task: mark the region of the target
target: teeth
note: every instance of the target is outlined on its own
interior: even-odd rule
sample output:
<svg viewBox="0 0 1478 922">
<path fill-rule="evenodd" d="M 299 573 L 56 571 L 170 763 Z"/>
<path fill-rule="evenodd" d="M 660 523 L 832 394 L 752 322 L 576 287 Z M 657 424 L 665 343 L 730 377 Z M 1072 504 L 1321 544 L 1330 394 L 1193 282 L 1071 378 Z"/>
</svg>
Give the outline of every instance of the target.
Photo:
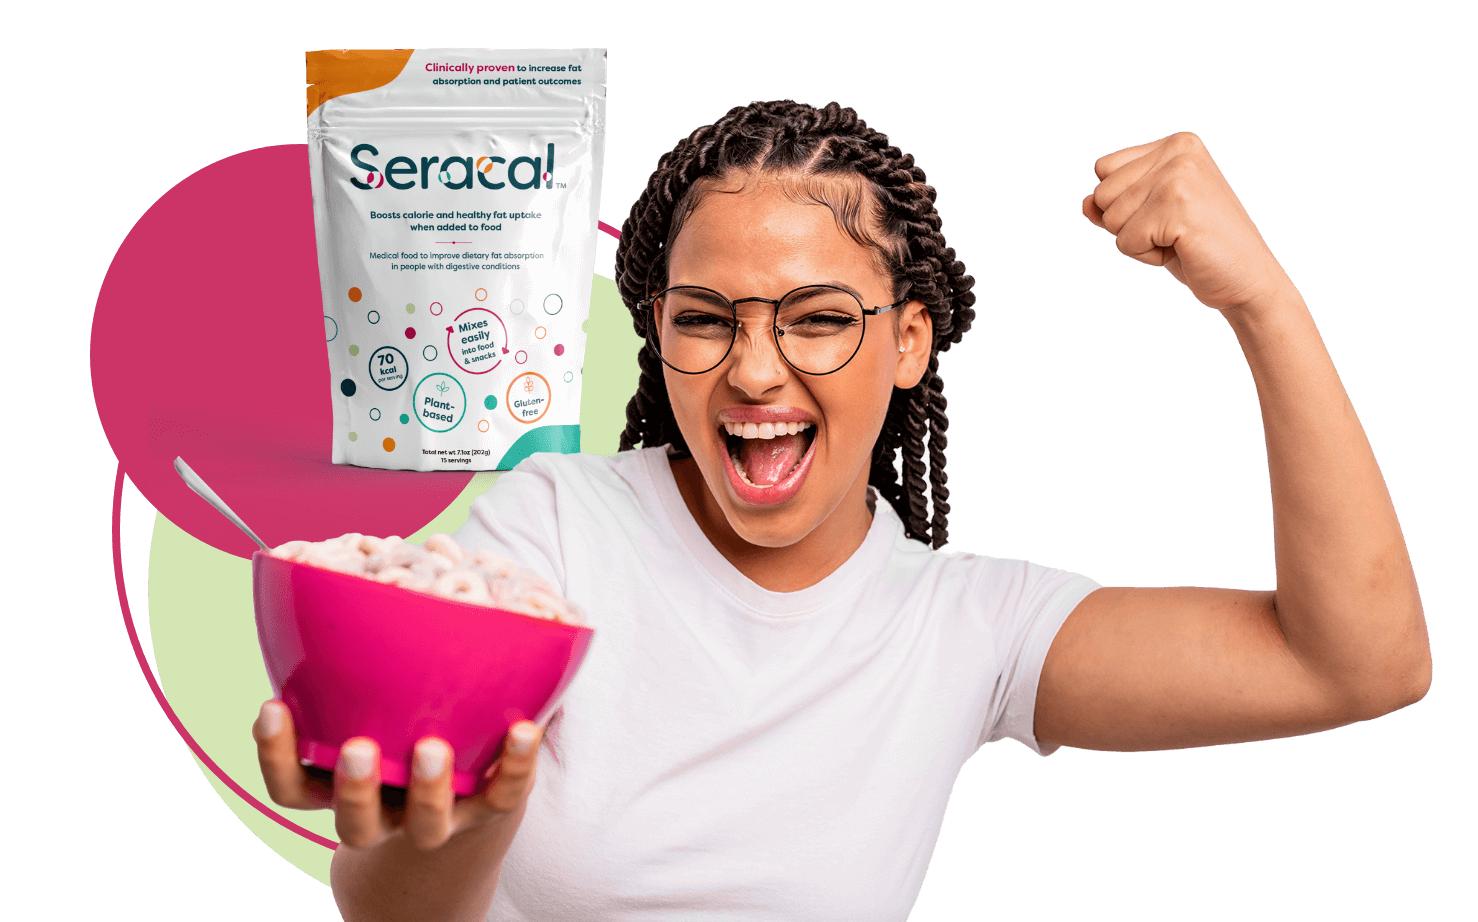
<svg viewBox="0 0 1478 922">
<path fill-rule="evenodd" d="M 749 439 L 770 439 L 782 435 L 794 435 L 811 428 L 812 423 L 800 421 L 766 423 L 757 424 L 749 423 L 725 422 L 723 426 L 728 435 Z"/>
</svg>

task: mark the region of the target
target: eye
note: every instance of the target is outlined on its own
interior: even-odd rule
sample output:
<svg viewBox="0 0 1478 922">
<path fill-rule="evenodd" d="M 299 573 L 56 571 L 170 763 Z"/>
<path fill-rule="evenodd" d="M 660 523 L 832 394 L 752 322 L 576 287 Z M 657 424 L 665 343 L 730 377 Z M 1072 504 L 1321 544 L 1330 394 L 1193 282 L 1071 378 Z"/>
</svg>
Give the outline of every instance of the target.
<svg viewBox="0 0 1478 922">
<path fill-rule="evenodd" d="M 706 328 L 727 330 L 731 325 L 731 319 L 713 314 L 699 311 L 687 311 L 673 315 L 672 320 L 673 326 L 694 330 Z"/>
<path fill-rule="evenodd" d="M 786 332 L 803 335 L 828 335 L 842 331 L 859 322 L 856 318 L 847 314 L 827 311 L 822 311 L 805 315 L 785 325 Z"/>
</svg>

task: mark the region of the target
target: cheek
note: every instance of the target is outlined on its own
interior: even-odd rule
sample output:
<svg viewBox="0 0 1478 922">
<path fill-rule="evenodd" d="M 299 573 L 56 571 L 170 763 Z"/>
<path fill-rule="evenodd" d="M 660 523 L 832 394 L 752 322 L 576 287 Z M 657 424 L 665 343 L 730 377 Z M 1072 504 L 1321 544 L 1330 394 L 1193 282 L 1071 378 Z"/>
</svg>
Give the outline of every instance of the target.
<svg viewBox="0 0 1478 922">
<path fill-rule="evenodd" d="M 691 377 L 682 375 L 664 367 L 664 380 L 666 385 L 668 399 L 678 426 L 690 448 L 698 441 L 703 422 L 707 415 L 706 392 L 699 388 Z"/>
<path fill-rule="evenodd" d="M 856 358 L 862 362 L 857 379 L 842 398 L 848 427 L 858 435 L 848 440 L 858 453 L 870 457 L 874 443 L 883 425 L 894 388 L 897 364 L 885 350 L 878 350 L 882 354 L 860 355 Z"/>
</svg>

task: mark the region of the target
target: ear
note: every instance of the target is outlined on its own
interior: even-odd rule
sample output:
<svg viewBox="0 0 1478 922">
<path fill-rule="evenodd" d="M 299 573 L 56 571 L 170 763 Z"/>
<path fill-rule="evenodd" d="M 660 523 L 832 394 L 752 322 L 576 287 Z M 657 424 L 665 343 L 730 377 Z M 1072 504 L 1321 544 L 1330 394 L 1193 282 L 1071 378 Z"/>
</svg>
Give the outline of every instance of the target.
<svg viewBox="0 0 1478 922">
<path fill-rule="evenodd" d="M 916 386 L 925 374 L 932 349 L 932 318 L 925 304 L 919 301 L 910 301 L 903 307 L 898 324 L 896 348 L 903 348 L 898 354 L 898 363 L 894 386 L 905 390 Z"/>
</svg>

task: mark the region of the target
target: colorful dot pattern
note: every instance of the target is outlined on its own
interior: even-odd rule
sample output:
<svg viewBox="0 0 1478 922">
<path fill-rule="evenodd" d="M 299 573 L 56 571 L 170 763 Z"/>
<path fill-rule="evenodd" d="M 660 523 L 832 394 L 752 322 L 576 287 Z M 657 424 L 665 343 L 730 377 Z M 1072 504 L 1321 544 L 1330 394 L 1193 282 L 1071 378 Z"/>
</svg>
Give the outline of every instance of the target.
<svg viewBox="0 0 1478 922">
<path fill-rule="evenodd" d="M 563 297 L 553 293 L 545 296 L 542 303 L 545 313 L 551 316 L 560 313 L 563 307 Z M 347 398 L 357 394 L 357 385 L 350 377 L 340 381 L 340 390 Z M 433 362 L 440 354 L 434 345 L 426 345 L 422 351 L 423 360 Z M 509 313 L 516 315 L 522 314 L 526 306 L 522 300 L 515 299 L 508 304 Z M 499 402 L 497 396 L 491 394 L 484 397 L 483 404 L 488 411 L 496 409 Z M 356 287 L 348 290 L 349 301 L 358 302 L 363 299 L 363 291 Z M 389 453 L 395 450 L 396 444 L 394 438 L 386 437 L 381 443 L 383 450 Z M 518 364 L 526 364 L 530 357 L 526 350 L 518 350 L 513 357 Z M 563 342 L 552 345 L 553 356 L 563 357 L 567 351 Z M 430 314 L 438 316 L 444 312 L 442 302 L 430 302 Z M 534 329 L 535 339 L 544 340 L 548 334 L 547 327 L 539 326 Z M 365 315 L 369 323 L 377 324 L 381 318 L 378 311 L 371 310 Z M 479 302 L 488 300 L 487 289 L 479 288 L 472 295 Z M 490 431 L 490 419 L 478 420 L 477 430 L 484 433 Z M 383 417 L 379 408 L 371 408 L 367 415 L 373 421 L 379 421 Z M 413 340 L 417 335 L 416 327 L 408 326 L 403 331 L 406 339 Z M 402 425 L 409 425 L 412 421 L 408 413 L 400 413 L 397 418 Z M 348 349 L 350 356 L 358 356 L 361 350 L 359 344 L 351 344 Z M 575 372 L 565 371 L 562 379 L 568 384 L 575 380 Z M 417 306 L 413 303 L 405 303 L 405 310 L 408 315 L 416 314 Z M 349 432 L 348 437 L 351 442 L 358 441 L 358 432 Z"/>
</svg>

